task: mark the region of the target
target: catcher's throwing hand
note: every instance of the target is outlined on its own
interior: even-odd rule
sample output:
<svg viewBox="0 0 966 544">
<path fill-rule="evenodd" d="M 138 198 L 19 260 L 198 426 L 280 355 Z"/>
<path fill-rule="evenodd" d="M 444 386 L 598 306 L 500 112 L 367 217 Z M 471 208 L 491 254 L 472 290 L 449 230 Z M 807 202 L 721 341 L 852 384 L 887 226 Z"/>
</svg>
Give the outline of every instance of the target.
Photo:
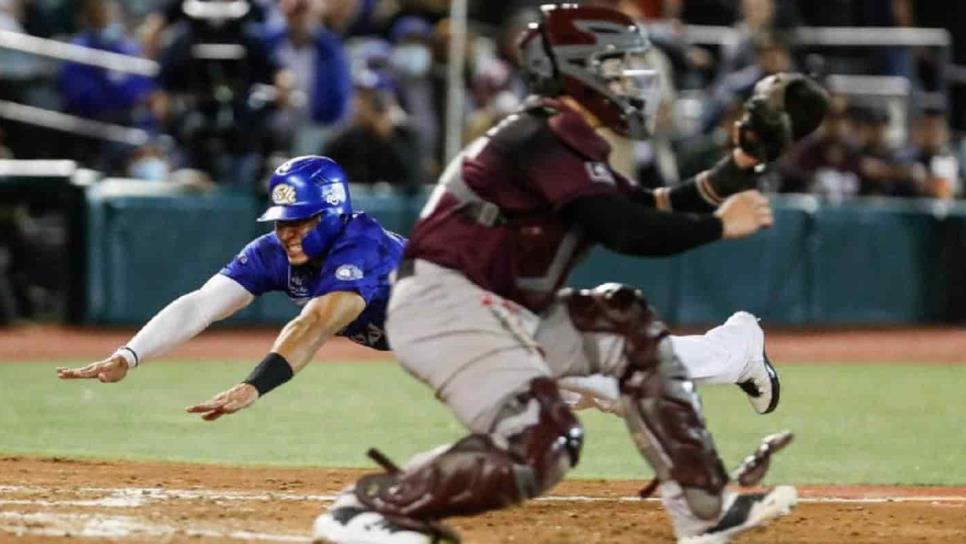
<svg viewBox="0 0 966 544">
<path fill-rule="evenodd" d="M 87 365 L 79 368 L 71 368 L 61 367 L 57 368 L 58 377 L 65 380 L 72 379 L 90 379 L 95 378 L 103 383 L 112 383 L 120 381 L 125 377 L 128 371 L 128 365 L 126 360 L 122 357 L 118 355 L 114 355 L 106 359 L 93 363 Z"/>
<path fill-rule="evenodd" d="M 743 238 L 772 225 L 773 221 L 772 210 L 766 197 L 756 190 L 749 190 L 734 195 L 725 200 L 714 214 L 722 220 L 722 238 L 727 239 Z"/>
<path fill-rule="evenodd" d="M 202 414 L 202 420 L 213 421 L 224 415 L 234 413 L 251 405 L 259 396 L 258 391 L 251 384 L 241 383 L 215 396 L 207 402 L 188 407 L 186 411 L 190 413 L 197 413 Z"/>
</svg>

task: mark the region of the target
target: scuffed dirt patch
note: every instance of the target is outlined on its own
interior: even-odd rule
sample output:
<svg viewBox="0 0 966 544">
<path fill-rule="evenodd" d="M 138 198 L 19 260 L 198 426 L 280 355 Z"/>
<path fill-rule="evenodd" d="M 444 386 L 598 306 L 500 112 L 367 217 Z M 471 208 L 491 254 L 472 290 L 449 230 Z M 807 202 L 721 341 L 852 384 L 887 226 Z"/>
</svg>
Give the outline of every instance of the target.
<svg viewBox="0 0 966 544">
<path fill-rule="evenodd" d="M 33 542 L 78 542 L 78 538 L 117 542 L 307 542 L 312 521 L 337 492 L 361 474 L 359 470 L 251 467 L 8 457 L 0 459 L 0 541 Z M 804 501 L 791 515 L 739 539 L 747 543 L 919 543 L 949 544 L 966 542 L 966 488 L 923 487 L 808 487 L 801 489 Z M 454 521 L 467 543 L 600 544 L 638 544 L 642 542 L 673 542 L 671 532 L 658 503 L 631 499 L 642 482 L 586 480 L 565 482 L 554 490 L 550 500 L 534 501 L 522 507 Z M 860 502 L 827 502 L 831 496 Z"/>
</svg>

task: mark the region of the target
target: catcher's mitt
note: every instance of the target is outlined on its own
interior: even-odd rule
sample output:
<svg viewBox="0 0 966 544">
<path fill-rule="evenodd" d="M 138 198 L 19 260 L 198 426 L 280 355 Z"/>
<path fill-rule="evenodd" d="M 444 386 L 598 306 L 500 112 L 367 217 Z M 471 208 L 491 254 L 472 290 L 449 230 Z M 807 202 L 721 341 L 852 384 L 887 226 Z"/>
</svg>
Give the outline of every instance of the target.
<svg viewBox="0 0 966 544">
<path fill-rule="evenodd" d="M 794 142 L 813 132 L 822 123 L 829 106 L 829 94 L 815 81 L 799 73 L 779 73 L 762 79 L 756 84 L 753 95 L 745 104 L 745 115 L 739 125 L 739 145 L 743 151 L 763 162 L 773 162 Z"/>
</svg>

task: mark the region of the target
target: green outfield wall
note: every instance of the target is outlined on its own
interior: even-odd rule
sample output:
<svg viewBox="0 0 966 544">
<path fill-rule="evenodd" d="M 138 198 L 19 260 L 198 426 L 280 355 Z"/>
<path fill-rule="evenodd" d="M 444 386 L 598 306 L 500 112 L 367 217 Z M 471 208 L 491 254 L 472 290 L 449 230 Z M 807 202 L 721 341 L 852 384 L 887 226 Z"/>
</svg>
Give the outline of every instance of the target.
<svg viewBox="0 0 966 544">
<path fill-rule="evenodd" d="M 674 324 L 705 324 L 719 321 L 739 309 L 749 310 L 775 324 L 804 325 L 879 325 L 945 322 L 963 319 L 966 241 L 966 205 L 945 206 L 930 202 L 891 200 L 830 205 L 808 197 L 775 197 L 776 226 L 747 240 L 723 242 L 670 258 L 650 259 L 628 258 L 597 248 L 576 270 L 571 283 L 582 287 L 615 280 L 640 286 L 665 318 Z M 134 324 L 144 321 L 167 302 L 204 282 L 255 236 L 267 228 L 253 221 L 265 203 L 247 195 L 217 193 L 186 196 L 145 196 L 101 195 L 95 190 L 87 190 L 86 322 L 100 324 Z M 354 208 L 368 211 L 390 229 L 406 234 L 425 198 L 371 193 L 360 188 L 354 191 Z M 234 318 L 236 323 L 277 324 L 293 316 L 297 309 L 278 294 L 259 301 Z"/>
</svg>

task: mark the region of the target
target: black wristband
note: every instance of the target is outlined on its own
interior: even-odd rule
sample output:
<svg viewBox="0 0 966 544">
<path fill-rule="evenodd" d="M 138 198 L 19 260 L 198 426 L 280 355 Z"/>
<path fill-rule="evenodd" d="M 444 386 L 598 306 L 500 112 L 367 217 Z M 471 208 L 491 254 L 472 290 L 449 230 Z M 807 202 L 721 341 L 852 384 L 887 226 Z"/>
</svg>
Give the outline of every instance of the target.
<svg viewBox="0 0 966 544">
<path fill-rule="evenodd" d="M 277 353 L 272 352 L 267 355 L 243 382 L 254 386 L 258 392 L 259 396 L 263 396 L 275 388 L 290 380 L 294 375 L 293 369 L 286 359 Z"/>
<path fill-rule="evenodd" d="M 711 199 L 702 189 L 701 182 L 701 174 L 698 178 L 694 178 L 689 182 L 680 185 L 670 190 L 667 197 L 668 206 L 671 210 L 688 212 L 707 213 L 713 212 L 721 201 Z"/>
</svg>

